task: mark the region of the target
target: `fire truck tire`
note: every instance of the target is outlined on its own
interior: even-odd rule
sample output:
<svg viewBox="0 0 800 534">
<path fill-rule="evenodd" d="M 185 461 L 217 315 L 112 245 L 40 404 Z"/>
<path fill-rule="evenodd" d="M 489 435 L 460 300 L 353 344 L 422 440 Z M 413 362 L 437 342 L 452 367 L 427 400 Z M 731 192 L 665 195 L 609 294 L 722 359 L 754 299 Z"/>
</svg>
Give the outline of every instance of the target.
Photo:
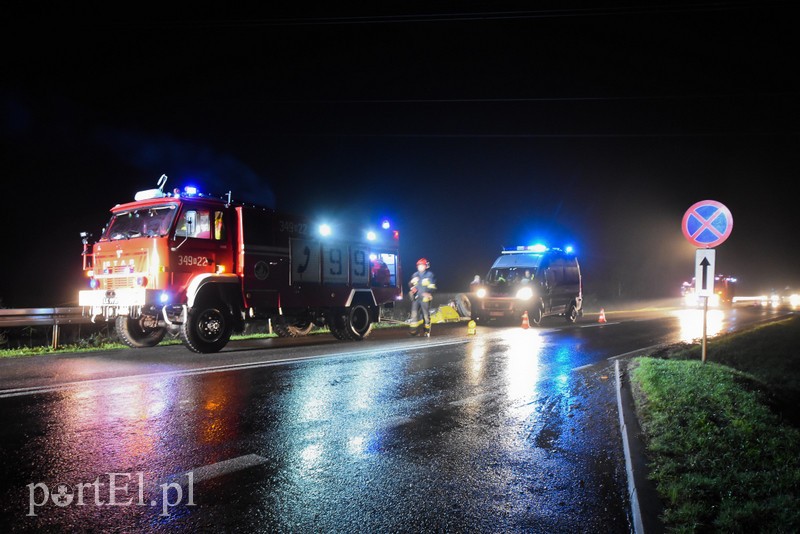
<svg viewBox="0 0 800 534">
<path fill-rule="evenodd" d="M 123 343 L 128 346 L 134 348 L 139 348 L 152 347 L 157 345 L 164 339 L 166 332 L 166 327 L 157 327 L 157 319 L 147 316 L 142 316 L 136 319 L 121 315 L 116 317 L 115 322 L 115 327 L 117 334 Z"/>
<path fill-rule="evenodd" d="M 337 312 L 334 318 L 334 322 L 331 326 L 331 333 L 338 339 L 360 341 L 367 337 L 371 332 L 374 325 L 373 318 L 373 312 L 368 305 L 360 304 L 356 304 L 346 308 L 342 309 Z"/>
<path fill-rule="evenodd" d="M 352 338 L 356 340 L 362 340 L 370 334 L 374 326 L 373 317 L 374 315 L 371 307 L 361 304 L 357 304 L 349 308 L 348 315 L 348 325 Z"/>
<path fill-rule="evenodd" d="M 566 312 L 565 317 L 568 323 L 575 323 L 577 319 L 579 314 L 576 306 L 573 301 L 568 307 Z"/>
<path fill-rule="evenodd" d="M 180 327 L 180 336 L 185 346 L 196 353 L 212 353 L 220 351 L 229 341 L 233 331 L 233 319 L 228 309 L 222 302 L 215 300 L 210 300 L 197 303 L 188 313 L 186 322 Z"/>
<path fill-rule="evenodd" d="M 273 331 L 280 337 L 302 337 L 308 335 L 314 327 L 314 323 L 310 321 L 304 321 L 300 320 L 292 324 L 281 324 L 276 322 L 273 326 Z"/>
<path fill-rule="evenodd" d="M 351 339 L 346 335 L 346 330 L 342 327 L 338 327 L 332 324 L 330 328 L 331 333 L 336 339 L 343 340 L 347 340 Z"/>
</svg>

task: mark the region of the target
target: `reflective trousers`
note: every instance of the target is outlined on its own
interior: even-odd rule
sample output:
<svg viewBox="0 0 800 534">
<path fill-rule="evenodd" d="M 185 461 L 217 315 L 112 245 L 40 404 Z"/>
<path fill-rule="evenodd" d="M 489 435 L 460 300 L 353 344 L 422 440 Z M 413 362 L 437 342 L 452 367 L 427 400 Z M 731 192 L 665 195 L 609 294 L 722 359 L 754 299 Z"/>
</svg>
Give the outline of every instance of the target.
<svg viewBox="0 0 800 534">
<path fill-rule="evenodd" d="M 426 331 L 430 330 L 431 321 L 430 310 L 431 301 L 426 301 L 421 298 L 412 301 L 411 310 L 411 324 L 412 328 L 417 328 L 424 323 L 425 329 Z"/>
</svg>

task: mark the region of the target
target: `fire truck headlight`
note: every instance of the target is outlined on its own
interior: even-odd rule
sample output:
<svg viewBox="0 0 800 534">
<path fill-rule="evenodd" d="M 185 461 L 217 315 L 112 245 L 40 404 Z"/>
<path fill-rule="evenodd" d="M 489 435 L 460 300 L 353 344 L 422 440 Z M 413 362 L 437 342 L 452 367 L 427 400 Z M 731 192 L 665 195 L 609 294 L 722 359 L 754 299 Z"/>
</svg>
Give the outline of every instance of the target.
<svg viewBox="0 0 800 534">
<path fill-rule="evenodd" d="M 376 240 L 377 236 L 375 232 L 373 231 L 369 231 L 366 233 L 366 237 L 369 241 L 373 241 Z"/>
<path fill-rule="evenodd" d="M 324 236 L 328 236 L 331 235 L 332 231 L 331 227 L 327 224 L 323 224 L 319 226 L 319 231 L 320 235 Z"/>
<path fill-rule="evenodd" d="M 713 294 L 708 297 L 708 305 L 712 307 L 718 307 L 720 304 L 720 296 L 717 294 Z"/>
<path fill-rule="evenodd" d="M 487 292 L 485 288 L 479 288 L 476 293 L 478 298 L 483 298 L 486 296 Z"/>
<path fill-rule="evenodd" d="M 165 304 L 169 302 L 170 298 L 169 293 L 165 292 L 162 292 L 159 296 L 159 301 L 163 304 Z"/>
<path fill-rule="evenodd" d="M 516 294 L 516 298 L 520 300 L 528 300 L 533 297 L 533 292 L 531 288 L 527 287 L 526 287 L 519 289 Z"/>
</svg>

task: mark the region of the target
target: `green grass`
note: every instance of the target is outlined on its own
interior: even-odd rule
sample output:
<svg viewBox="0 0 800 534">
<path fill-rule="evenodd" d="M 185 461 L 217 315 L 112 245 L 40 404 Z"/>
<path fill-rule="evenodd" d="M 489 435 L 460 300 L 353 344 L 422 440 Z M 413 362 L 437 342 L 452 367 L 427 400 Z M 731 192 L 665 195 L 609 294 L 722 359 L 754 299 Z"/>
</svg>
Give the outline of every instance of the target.
<svg viewBox="0 0 800 534">
<path fill-rule="evenodd" d="M 725 335 L 708 340 L 706 364 L 700 362 L 700 347 L 679 345 L 654 357 L 634 358 L 628 366 L 638 416 L 644 432 L 650 460 L 651 476 L 665 503 L 664 525 L 672 532 L 800 532 L 800 430 L 787 415 L 800 408 L 793 400 L 798 392 L 800 348 L 800 317 L 739 333 Z"/>
<path fill-rule="evenodd" d="M 129 349 L 127 345 L 122 344 L 107 336 L 92 336 L 82 340 L 78 343 L 61 345 L 56 351 L 50 346 L 43 346 L 22 347 L 11 349 L 0 349 L 0 358 L 9 357 L 23 357 L 50 354 L 73 353 L 81 353 L 112 350 Z M 231 337 L 231 341 L 273 338 L 279 337 L 275 334 L 257 333 L 251 334 L 235 334 Z M 401 328 L 408 326 L 404 324 L 383 322 L 374 324 L 374 329 Z M 168 335 L 159 345 L 179 345 L 181 341 Z M 328 328 L 315 328 L 308 335 L 330 334 Z"/>
<path fill-rule="evenodd" d="M 784 320 L 757 326 L 751 329 L 714 338 L 708 341 L 706 358 L 707 362 L 719 363 L 750 374 L 768 384 L 773 392 L 790 403 L 800 405 L 800 317 L 794 316 Z M 683 344 L 667 350 L 669 359 L 678 360 L 701 360 L 701 346 L 697 344 Z"/>
</svg>

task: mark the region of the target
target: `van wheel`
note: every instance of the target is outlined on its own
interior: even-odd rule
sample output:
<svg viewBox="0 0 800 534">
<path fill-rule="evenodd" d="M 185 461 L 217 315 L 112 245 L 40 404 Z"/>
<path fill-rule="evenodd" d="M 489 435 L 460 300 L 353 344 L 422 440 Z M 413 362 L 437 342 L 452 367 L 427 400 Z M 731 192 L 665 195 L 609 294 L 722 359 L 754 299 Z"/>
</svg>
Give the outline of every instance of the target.
<svg viewBox="0 0 800 534">
<path fill-rule="evenodd" d="M 220 351 L 229 341 L 233 330 L 233 323 L 232 318 L 226 306 L 220 301 L 215 299 L 196 304 L 188 313 L 187 319 L 180 329 L 180 336 L 185 346 L 196 353 L 212 353 Z"/>
<path fill-rule="evenodd" d="M 536 325 L 540 325 L 543 317 L 543 310 L 541 306 L 537 305 L 529 315 L 529 323 Z"/>
<path fill-rule="evenodd" d="M 574 303 L 571 303 L 568 308 L 567 313 L 566 311 L 565 317 L 568 323 L 575 323 L 578 317 L 578 311 Z"/>
<path fill-rule="evenodd" d="M 166 332 L 166 327 L 158 327 L 158 320 L 154 317 L 143 315 L 135 319 L 128 316 L 118 315 L 115 320 L 115 329 L 119 338 L 128 346 L 132 348 L 139 348 L 152 347 L 157 345 L 164 339 Z"/>
</svg>

